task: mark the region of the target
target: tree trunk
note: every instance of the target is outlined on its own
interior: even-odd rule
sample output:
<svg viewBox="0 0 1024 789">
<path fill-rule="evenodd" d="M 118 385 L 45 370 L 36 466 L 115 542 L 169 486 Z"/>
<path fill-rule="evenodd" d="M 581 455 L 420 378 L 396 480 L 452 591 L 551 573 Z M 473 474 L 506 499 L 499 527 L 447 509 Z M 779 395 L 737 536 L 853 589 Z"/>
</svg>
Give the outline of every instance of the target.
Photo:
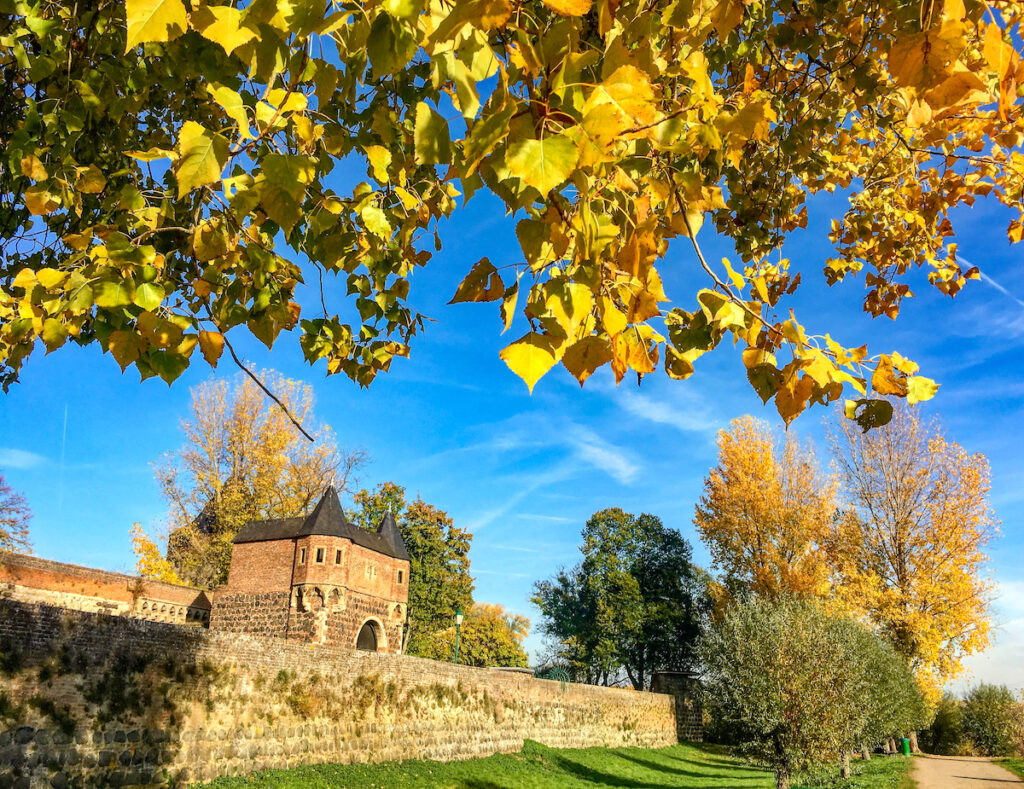
<svg viewBox="0 0 1024 789">
<path fill-rule="evenodd" d="M 916 754 L 921 753 L 918 743 L 917 732 L 912 730 L 909 734 L 910 746 L 911 753 Z"/>
<path fill-rule="evenodd" d="M 861 750 L 862 756 L 863 761 L 871 761 L 871 751 L 867 746 L 863 746 Z"/>
<path fill-rule="evenodd" d="M 788 772 L 781 770 L 776 770 L 776 785 L 777 789 L 790 789 L 790 777 Z"/>
<path fill-rule="evenodd" d="M 851 771 L 850 756 L 848 751 L 843 751 L 841 759 L 841 777 L 848 780 L 851 776 Z"/>
<path fill-rule="evenodd" d="M 885 754 L 889 755 L 893 753 L 892 740 L 887 738 L 884 742 L 883 746 L 883 750 Z"/>
<path fill-rule="evenodd" d="M 895 740 L 894 738 L 889 738 L 888 743 L 888 752 L 891 754 L 898 754 L 898 751 Z"/>
</svg>

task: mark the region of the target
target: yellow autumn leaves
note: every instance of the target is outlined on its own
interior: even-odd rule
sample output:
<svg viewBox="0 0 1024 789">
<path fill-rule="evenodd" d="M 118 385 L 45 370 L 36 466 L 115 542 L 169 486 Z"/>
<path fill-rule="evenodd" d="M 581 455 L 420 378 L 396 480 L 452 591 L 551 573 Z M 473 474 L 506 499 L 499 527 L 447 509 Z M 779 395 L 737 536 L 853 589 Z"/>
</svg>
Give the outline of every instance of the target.
<svg viewBox="0 0 1024 789">
<path fill-rule="evenodd" d="M 793 595 L 819 599 L 832 609 L 846 611 L 867 622 L 891 642 L 916 673 L 920 684 L 934 701 L 943 684 L 961 673 L 963 658 L 987 646 L 990 620 L 987 604 L 991 589 L 984 571 L 984 547 L 999 527 L 988 502 L 989 474 L 987 461 L 944 438 L 937 424 L 925 421 L 905 406 L 900 406 L 889 429 L 864 435 L 841 417 L 831 425 L 829 443 L 834 465 L 825 473 L 811 446 L 788 434 L 780 440 L 765 422 L 742 416 L 718 433 L 718 463 L 707 475 L 694 522 L 725 582 L 715 589 L 720 608 L 739 590 L 771 599 Z"/>
<path fill-rule="evenodd" d="M 832 320 L 808 321 L 788 309 L 803 277 L 818 275 L 821 262 L 782 254 L 787 237 L 808 225 L 807 201 L 818 192 L 843 192 L 850 207 L 829 232 L 836 252 L 823 268 L 830 286 L 853 274 L 865 285 L 864 308 L 872 315 L 896 318 L 916 270 L 938 291 L 953 296 L 980 274 L 957 261 L 953 209 L 990 197 L 1008 206 L 1010 241 L 1024 239 L 1021 91 L 1024 72 L 1017 46 L 1024 5 L 1015 0 L 992 8 L 951 0 L 920 7 L 852 2 L 831 9 L 737 0 L 459 0 L 383 0 L 362 5 L 360 14 L 312 0 L 235 4 L 165 0 L 126 0 L 124 7 L 100 9 L 105 35 L 80 57 L 70 32 L 85 28 L 78 7 L 24 6 L 3 45 L 18 102 L 61 108 L 6 120 L 7 166 L 23 208 L 5 240 L 39 245 L 33 223 L 45 223 L 60 242 L 24 256 L 4 283 L 0 307 L 0 378 L 12 381 L 39 338 L 51 350 L 69 338 L 95 337 L 117 360 L 170 381 L 185 368 L 195 347 L 214 360 L 225 331 L 244 328 L 269 346 L 286 329 L 297 328 L 304 357 L 365 385 L 409 349 L 425 322 L 409 301 L 411 273 L 443 248 L 443 219 L 480 191 L 497 196 L 515 224 L 520 251 L 510 259 L 493 252 L 452 283 L 453 302 L 494 302 L 500 332 L 514 332 L 501 357 L 531 387 L 560 363 L 581 383 L 607 365 L 617 381 L 658 371 L 685 380 L 724 339 L 739 346 L 748 383 L 789 422 L 812 405 L 848 400 L 845 411 L 865 429 L 891 418 L 887 395 L 918 402 L 934 395 L 938 385 L 894 350 L 868 349 Z M 348 311 L 321 299 L 313 315 L 301 315 L 295 289 L 323 278 L 341 278 Z M 704 223 L 736 248 L 723 263 L 706 260 L 696 235 Z M 346 193 L 335 192 L 340 162 L 366 167 Z M 180 342 L 152 328 L 150 315 L 182 329 Z M 67 272 L 66 280 L 49 286 L 46 271 Z M 673 278 L 663 277 L 671 249 Z"/>
</svg>

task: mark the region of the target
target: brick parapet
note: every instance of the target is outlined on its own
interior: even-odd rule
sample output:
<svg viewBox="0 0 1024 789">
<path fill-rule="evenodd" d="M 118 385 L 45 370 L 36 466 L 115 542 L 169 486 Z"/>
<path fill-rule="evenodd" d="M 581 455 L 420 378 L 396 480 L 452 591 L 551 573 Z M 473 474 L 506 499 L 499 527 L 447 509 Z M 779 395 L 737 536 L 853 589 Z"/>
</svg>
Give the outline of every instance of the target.
<svg viewBox="0 0 1024 789">
<path fill-rule="evenodd" d="M 200 589 L 65 563 L 22 554 L 0 552 L 0 596 L 28 602 L 53 605 L 71 609 L 185 624 L 205 625 L 209 622 L 210 598 Z"/>
</svg>

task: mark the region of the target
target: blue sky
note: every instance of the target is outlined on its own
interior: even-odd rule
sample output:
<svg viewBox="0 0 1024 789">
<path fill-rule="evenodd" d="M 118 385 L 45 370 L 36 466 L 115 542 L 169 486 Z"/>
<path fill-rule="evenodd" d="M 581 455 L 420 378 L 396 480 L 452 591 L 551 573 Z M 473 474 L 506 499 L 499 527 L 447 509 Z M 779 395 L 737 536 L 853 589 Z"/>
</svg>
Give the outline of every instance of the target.
<svg viewBox="0 0 1024 789">
<path fill-rule="evenodd" d="M 579 532 L 590 513 L 607 506 L 654 513 L 689 539 L 701 564 L 709 560 L 690 523 L 705 473 L 715 460 L 714 433 L 735 417 L 749 412 L 781 425 L 773 406 L 765 408 L 747 384 L 737 353 L 724 347 L 700 360 L 695 377 L 683 383 L 652 375 L 639 387 L 628 378 L 617 389 L 607 369 L 594 376 L 583 389 L 560 367 L 541 380 L 532 396 L 498 357 L 498 350 L 526 330 L 517 324 L 502 338 L 496 305 L 445 305 L 470 264 L 486 254 L 498 267 L 521 260 L 513 224 L 497 201 L 481 193 L 440 228 L 446 248 L 414 275 L 411 299 L 422 312 L 436 319 L 414 345 L 411 360 L 400 360 L 367 391 L 303 362 L 296 337 L 283 334 L 272 352 L 242 336 L 234 341 L 247 360 L 313 384 L 319 418 L 333 427 L 342 446 L 364 448 L 373 458 L 359 480 L 368 486 L 390 478 L 448 512 L 475 535 L 471 557 L 478 601 L 497 602 L 535 619 L 528 599 L 532 582 L 576 561 Z M 819 273 L 830 251 L 825 235 L 830 219 L 842 213 L 845 198 L 830 196 L 811 201 L 809 229 L 793 236 L 785 251 L 805 283 L 791 304 L 811 333 L 829 333 L 849 346 L 868 340 L 873 352 L 901 350 L 943 385 L 928 411 L 941 417 L 951 438 L 990 457 L 993 481 L 992 502 L 1003 524 L 1003 537 L 991 547 L 991 570 L 1001 592 L 995 606 L 996 642 L 988 654 L 970 660 L 975 679 L 1024 684 L 1018 668 L 1024 660 L 1024 540 L 1018 525 L 1024 512 L 1024 377 L 1020 373 L 1024 343 L 1024 271 L 1005 237 L 1006 215 L 997 207 L 980 205 L 960 212 L 959 252 L 987 276 L 952 301 L 929 289 L 923 275 L 913 278 L 917 298 L 907 300 L 897 323 L 862 314 L 863 281 L 857 278 L 828 289 Z M 131 369 L 124 376 L 108 354 L 70 346 L 45 357 L 40 349 L 23 370 L 22 382 L 0 399 L 0 471 L 26 495 L 35 514 L 31 532 L 37 555 L 126 572 L 133 566 L 128 533 L 134 521 L 156 528 L 165 511 L 149 464 L 180 445 L 178 422 L 188 408 L 189 388 L 212 375 L 233 376 L 237 371 L 225 360 L 213 374 L 195 353 L 193 367 L 171 388 L 156 378 L 141 383 Z M 676 243 L 660 266 L 668 296 L 690 310 L 696 289 L 705 285 L 691 249 Z M 819 407 L 802 416 L 791 429 L 820 442 L 825 411 Z M 706 226 L 699 237 L 710 261 L 734 255 Z M 328 304 L 343 309 L 344 283 L 329 285 Z M 531 635 L 528 645 L 537 656 L 541 640 Z"/>
</svg>

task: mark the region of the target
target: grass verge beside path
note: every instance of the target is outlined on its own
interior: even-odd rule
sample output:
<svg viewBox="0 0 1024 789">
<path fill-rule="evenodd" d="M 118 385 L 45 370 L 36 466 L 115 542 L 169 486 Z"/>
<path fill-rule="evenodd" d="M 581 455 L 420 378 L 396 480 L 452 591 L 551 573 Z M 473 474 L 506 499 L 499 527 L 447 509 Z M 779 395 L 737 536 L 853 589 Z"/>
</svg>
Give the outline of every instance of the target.
<svg viewBox="0 0 1024 789">
<path fill-rule="evenodd" d="M 716 748 L 684 744 L 660 749 L 627 748 L 553 749 L 528 741 L 521 752 L 458 762 L 405 761 L 371 765 L 322 765 L 259 772 L 245 777 L 221 778 L 203 786 L 209 789 L 387 789 L 406 787 L 413 789 L 593 789 L 600 786 L 621 789 L 775 789 L 772 775 Z M 866 762 L 854 761 L 855 776 L 847 782 L 836 781 L 828 786 L 838 789 L 906 789 L 913 786 L 908 777 L 910 759 L 879 758 Z"/>
<path fill-rule="evenodd" d="M 998 764 L 1022 778 L 1024 778 L 1024 759 L 1018 758 L 1006 758 L 997 760 Z"/>
</svg>

